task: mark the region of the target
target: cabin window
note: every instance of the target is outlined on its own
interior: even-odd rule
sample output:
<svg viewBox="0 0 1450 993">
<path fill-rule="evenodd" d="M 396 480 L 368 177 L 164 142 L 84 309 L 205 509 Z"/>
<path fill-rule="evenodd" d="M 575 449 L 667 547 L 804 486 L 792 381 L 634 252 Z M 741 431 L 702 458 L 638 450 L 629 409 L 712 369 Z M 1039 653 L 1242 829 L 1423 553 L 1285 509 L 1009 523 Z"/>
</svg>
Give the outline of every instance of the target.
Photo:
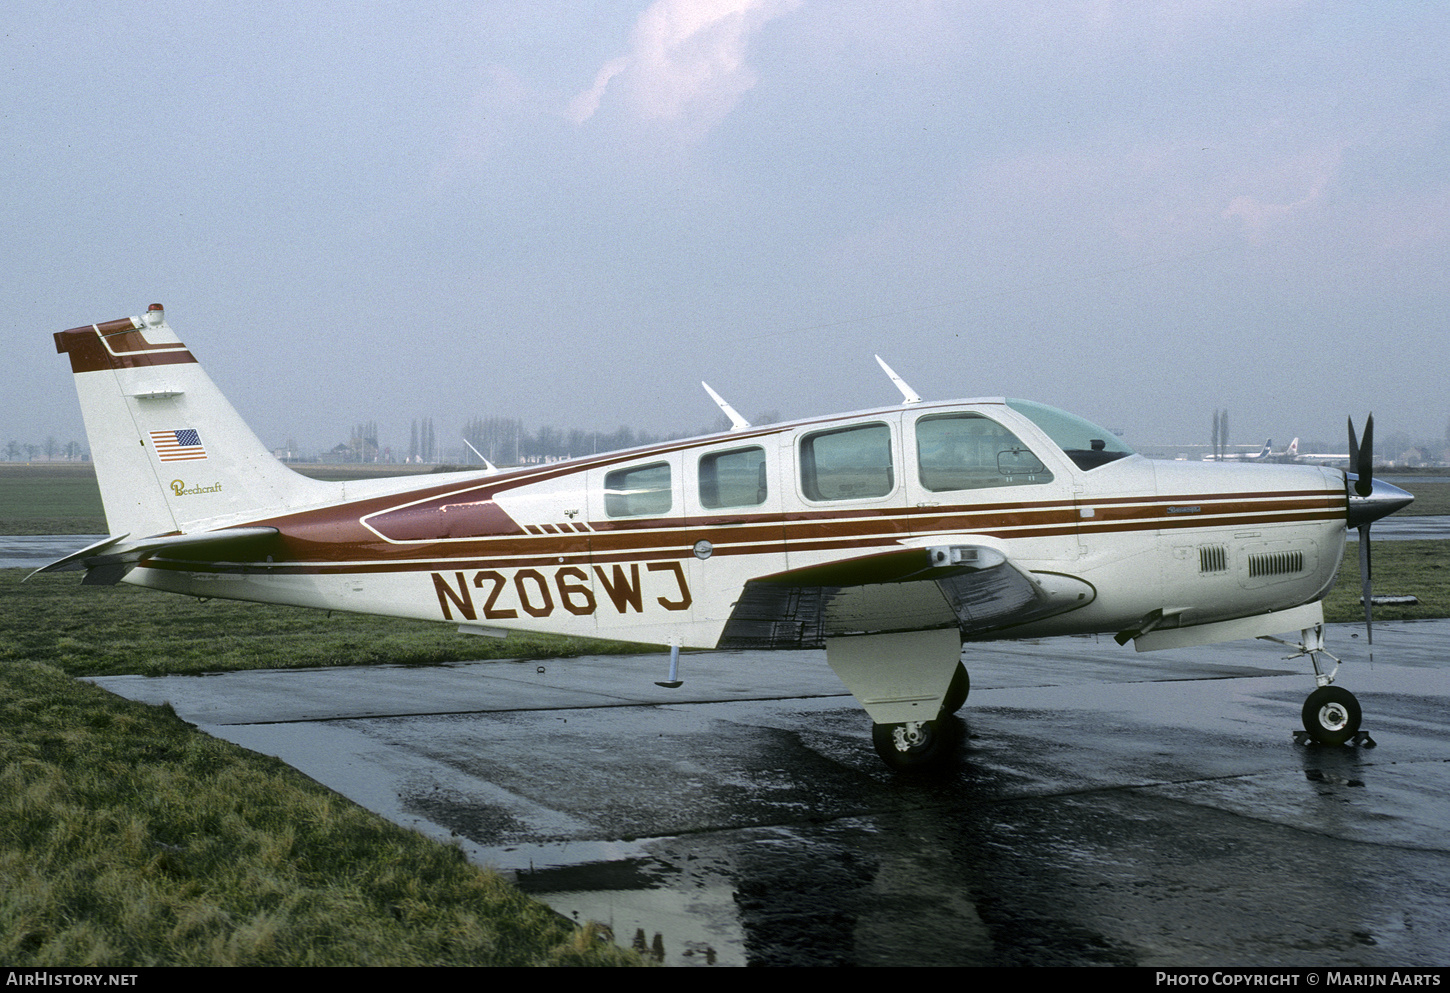
<svg viewBox="0 0 1450 993">
<path fill-rule="evenodd" d="M 919 480 L 924 488 L 932 492 L 1047 483 L 1053 479 L 1052 472 L 1009 430 L 981 414 L 965 413 L 923 417 L 916 423 L 916 434 Z"/>
<path fill-rule="evenodd" d="M 712 509 L 757 506 L 763 504 L 767 497 L 765 453 L 763 448 L 752 447 L 744 449 L 707 454 L 700 458 L 698 476 L 700 500 L 702 507 Z"/>
<path fill-rule="evenodd" d="M 802 439 L 800 446 L 801 486 L 804 494 L 809 500 L 830 501 L 882 497 L 894 489 L 890 427 L 877 423 L 815 433 Z"/>
<path fill-rule="evenodd" d="M 668 513 L 672 505 L 670 467 L 668 463 L 656 463 L 614 471 L 605 475 L 605 510 L 608 517 L 659 516 Z"/>
</svg>

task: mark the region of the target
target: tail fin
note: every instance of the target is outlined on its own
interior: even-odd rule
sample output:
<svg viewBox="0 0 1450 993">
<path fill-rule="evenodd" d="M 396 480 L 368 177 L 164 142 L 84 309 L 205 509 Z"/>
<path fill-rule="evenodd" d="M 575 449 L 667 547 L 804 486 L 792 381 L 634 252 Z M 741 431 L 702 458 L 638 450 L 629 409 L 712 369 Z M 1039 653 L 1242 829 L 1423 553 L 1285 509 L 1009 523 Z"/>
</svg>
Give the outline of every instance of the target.
<svg viewBox="0 0 1450 993">
<path fill-rule="evenodd" d="M 110 533 L 138 537 L 215 528 L 324 501 L 333 496 L 335 486 L 299 475 L 280 463 L 252 432 L 168 326 L 161 305 L 153 304 L 146 314 L 55 333 L 56 349 L 70 358 Z"/>
</svg>

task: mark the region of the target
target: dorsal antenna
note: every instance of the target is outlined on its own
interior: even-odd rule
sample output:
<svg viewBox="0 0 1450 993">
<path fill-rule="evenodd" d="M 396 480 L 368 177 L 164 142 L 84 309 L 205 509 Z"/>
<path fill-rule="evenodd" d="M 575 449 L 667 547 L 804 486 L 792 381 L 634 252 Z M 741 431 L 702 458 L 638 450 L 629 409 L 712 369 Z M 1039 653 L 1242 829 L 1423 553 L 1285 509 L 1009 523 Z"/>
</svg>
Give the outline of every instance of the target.
<svg viewBox="0 0 1450 993">
<path fill-rule="evenodd" d="M 466 437 L 463 439 L 465 443 L 484 464 L 486 471 L 491 472 L 497 472 L 500 470 L 494 465 L 473 446 Z"/>
<path fill-rule="evenodd" d="M 904 397 L 903 404 L 914 404 L 922 402 L 922 398 L 878 355 L 874 357 L 882 369 L 888 376 Z"/>
<path fill-rule="evenodd" d="M 726 401 L 704 381 L 700 383 L 724 414 L 731 420 L 731 431 L 735 431 L 750 428 L 751 424 L 745 419 Z"/>
</svg>

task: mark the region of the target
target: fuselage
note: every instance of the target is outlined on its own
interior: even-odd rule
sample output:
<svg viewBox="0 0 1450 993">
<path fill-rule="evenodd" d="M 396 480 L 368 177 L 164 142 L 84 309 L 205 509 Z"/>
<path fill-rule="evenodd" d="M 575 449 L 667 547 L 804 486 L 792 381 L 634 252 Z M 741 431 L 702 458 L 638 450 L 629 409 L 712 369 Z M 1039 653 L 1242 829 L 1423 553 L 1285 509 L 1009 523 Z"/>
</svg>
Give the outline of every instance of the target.
<svg viewBox="0 0 1450 993">
<path fill-rule="evenodd" d="M 485 631 L 532 630 L 703 647 L 727 646 L 742 623 L 745 584 L 906 549 L 957 545 L 993 549 L 1068 604 L 1041 618 L 961 629 L 965 638 L 1121 631 L 1158 609 L 1185 626 L 1281 609 L 1320 599 L 1332 585 L 1345 547 L 1346 495 L 1343 472 L 1313 466 L 1150 462 L 1091 425 L 1046 407 L 1003 398 L 905 405 L 742 430 L 567 461 L 506 470 L 348 484 L 344 500 L 216 524 L 276 528 L 273 538 L 240 546 L 235 557 L 153 557 L 131 572 L 126 581 L 177 592 L 446 621 Z M 874 579 L 867 569 L 860 582 L 892 588 L 904 613 L 914 610 L 913 585 L 897 577 Z M 827 609 L 850 610 L 845 597 Z"/>
</svg>

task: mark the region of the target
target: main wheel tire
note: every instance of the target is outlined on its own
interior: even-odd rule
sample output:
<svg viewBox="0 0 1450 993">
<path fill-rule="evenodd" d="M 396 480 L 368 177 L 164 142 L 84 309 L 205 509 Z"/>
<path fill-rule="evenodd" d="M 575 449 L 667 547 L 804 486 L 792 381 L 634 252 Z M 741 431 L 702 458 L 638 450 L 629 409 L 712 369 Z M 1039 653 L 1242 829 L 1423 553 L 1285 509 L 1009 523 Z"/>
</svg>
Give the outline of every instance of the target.
<svg viewBox="0 0 1450 993">
<path fill-rule="evenodd" d="M 968 698 L 970 687 L 969 673 L 963 664 L 959 662 L 941 707 L 942 716 L 948 716 L 957 713 Z"/>
<path fill-rule="evenodd" d="M 1359 729 L 1362 717 L 1361 707 L 1352 693 L 1337 686 L 1325 686 L 1316 690 L 1306 699 L 1302 714 L 1304 727 L 1316 742 L 1327 745 L 1339 745 L 1349 740 Z"/>
<path fill-rule="evenodd" d="M 942 766 L 952 758 L 955 739 L 956 720 L 942 718 L 937 720 L 920 722 L 913 731 L 908 724 L 873 724 L 873 744 L 880 758 L 893 770 L 901 772 L 924 771 Z"/>
</svg>

